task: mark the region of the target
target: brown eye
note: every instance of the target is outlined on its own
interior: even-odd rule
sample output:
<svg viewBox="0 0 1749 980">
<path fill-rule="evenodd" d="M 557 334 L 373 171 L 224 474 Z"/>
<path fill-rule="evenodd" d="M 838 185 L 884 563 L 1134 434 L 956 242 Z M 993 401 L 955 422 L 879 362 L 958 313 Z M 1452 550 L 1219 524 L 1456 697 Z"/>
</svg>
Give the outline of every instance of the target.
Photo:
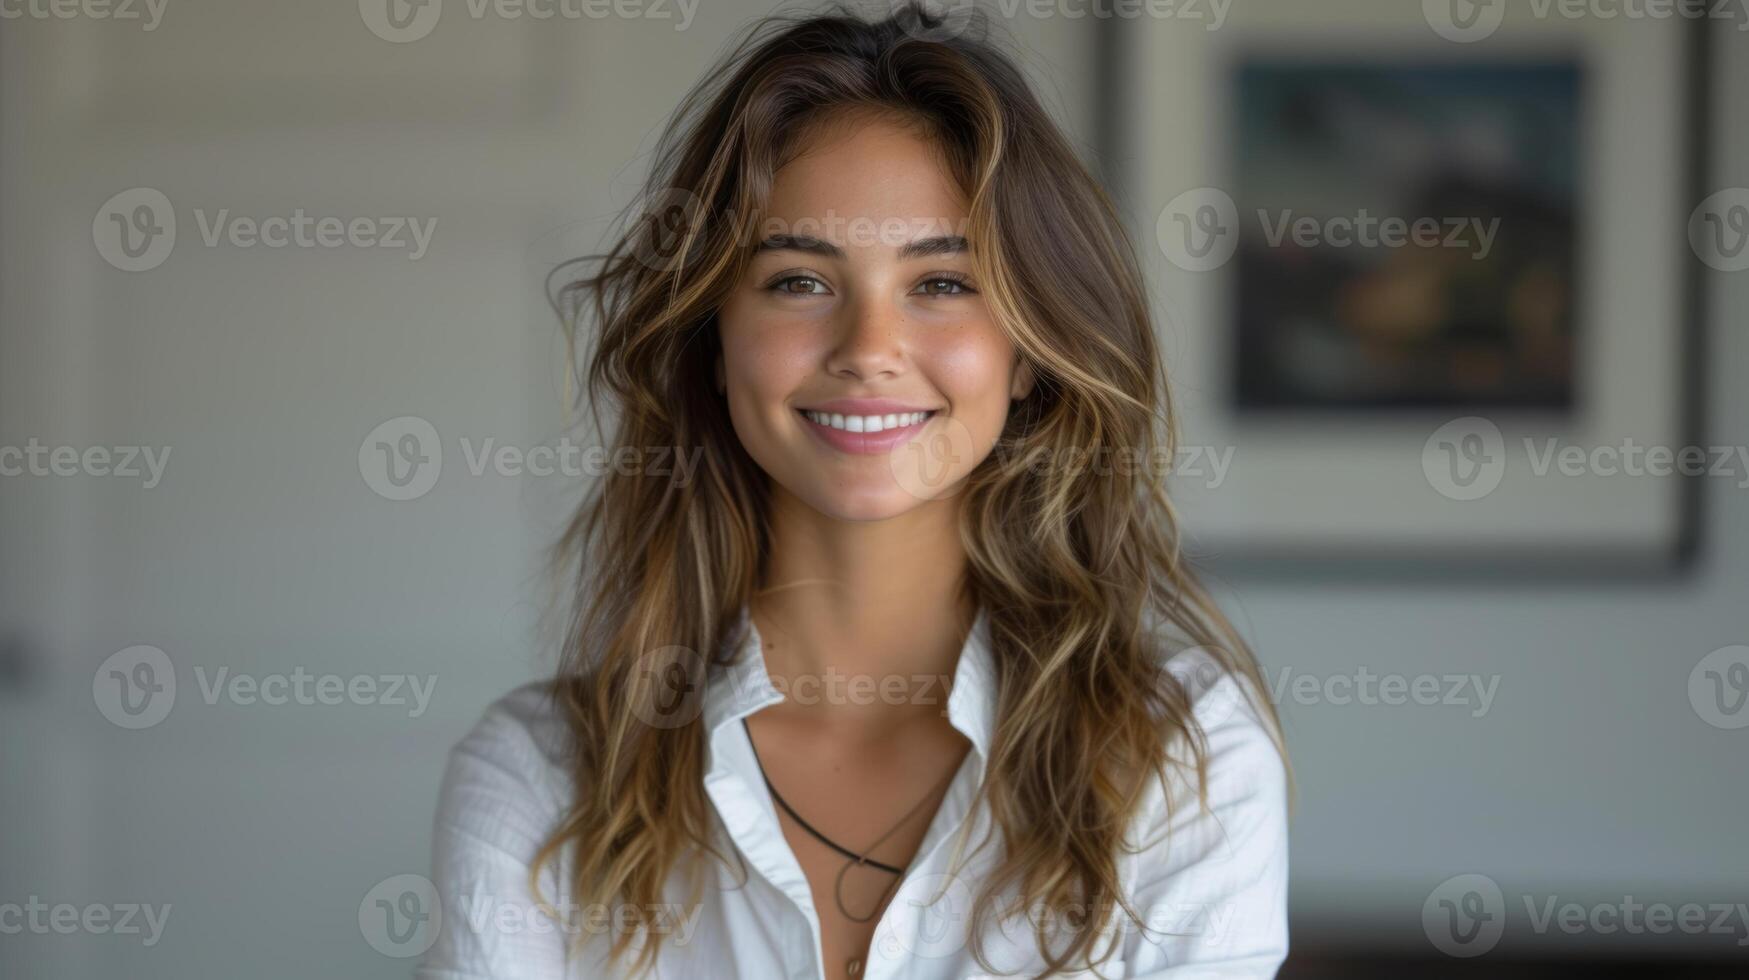
<svg viewBox="0 0 1749 980">
<path fill-rule="evenodd" d="M 974 292 L 968 284 L 967 277 L 956 275 L 936 275 L 922 281 L 918 286 L 923 295 L 938 296 L 948 296 Z"/>
<path fill-rule="evenodd" d="M 794 275 L 784 277 L 773 282 L 767 288 L 780 294 L 804 296 L 817 294 L 824 291 L 823 284 L 816 278 L 809 276 Z"/>
</svg>

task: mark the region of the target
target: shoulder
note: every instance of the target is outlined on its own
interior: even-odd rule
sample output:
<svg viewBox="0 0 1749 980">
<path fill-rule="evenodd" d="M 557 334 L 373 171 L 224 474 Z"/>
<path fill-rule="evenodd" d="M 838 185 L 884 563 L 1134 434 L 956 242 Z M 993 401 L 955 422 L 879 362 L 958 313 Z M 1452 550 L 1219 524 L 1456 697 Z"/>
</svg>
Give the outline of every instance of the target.
<svg viewBox="0 0 1749 980">
<path fill-rule="evenodd" d="M 1164 668 L 1181 687 L 1189 707 L 1192 727 L 1203 747 L 1207 774 L 1206 790 L 1208 809 L 1243 807 L 1262 816 L 1286 810 L 1287 770 L 1278 728 L 1266 705 L 1267 692 L 1246 675 L 1230 669 L 1202 647 L 1195 647 L 1170 655 Z M 1198 806 L 1193 766 L 1179 766 L 1172 788 L 1174 804 Z M 1192 757 L 1180 737 L 1171 748 L 1171 758 L 1189 763 Z"/>
<path fill-rule="evenodd" d="M 518 687 L 489 704 L 471 730 L 451 748 L 438 804 L 437 832 L 457 833 L 501 845 L 509 835 L 526 845 L 526 838 L 549 827 L 569 803 L 571 774 L 567 762 L 567 728 L 551 693 L 551 682 L 541 681 Z"/>
<path fill-rule="evenodd" d="M 1265 693 L 1244 675 L 1230 671 L 1205 650 L 1194 648 L 1173 654 L 1164 665 L 1183 688 L 1204 752 L 1207 780 L 1199 783 L 1189 747 L 1180 736 L 1171 747 L 1166 784 L 1152 786 L 1150 805 L 1142 815 L 1133 881 L 1135 899 L 1166 935 L 1133 945 L 1131 968 L 1169 962 L 1219 963 L 1234 976 L 1271 976 L 1285 955 L 1288 836 L 1288 772 L 1271 717 L 1262 704 Z"/>
<path fill-rule="evenodd" d="M 465 980 L 513 976 L 556 980 L 567 975 L 561 931 L 536 926 L 540 901 L 529 882 L 534 860 L 569 807 L 570 774 L 566 762 L 566 727 L 546 681 L 519 687 L 490 704 L 470 731 L 451 749 L 437 808 L 432 841 L 431 879 L 441 903 L 441 925 L 414 975 L 421 980 Z M 564 901 L 565 887 L 549 862 L 539 873 L 545 898 Z"/>
<path fill-rule="evenodd" d="M 471 731 L 456 745 L 455 750 L 486 747 L 510 747 L 539 756 L 542 761 L 559 762 L 563 754 L 565 725 L 553 695 L 552 680 L 541 680 L 522 685 L 506 693 L 488 705 Z"/>
</svg>

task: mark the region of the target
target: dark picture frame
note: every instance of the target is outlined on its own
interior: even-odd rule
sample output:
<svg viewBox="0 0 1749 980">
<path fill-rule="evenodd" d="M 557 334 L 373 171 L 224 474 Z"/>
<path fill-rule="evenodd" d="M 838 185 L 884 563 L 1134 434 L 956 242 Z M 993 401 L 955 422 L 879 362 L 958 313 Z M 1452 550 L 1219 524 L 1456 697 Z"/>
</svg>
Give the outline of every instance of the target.
<svg viewBox="0 0 1749 980">
<path fill-rule="evenodd" d="M 1633 358 L 1609 347 L 1630 325 L 1608 323 L 1615 296 L 1636 286 L 1604 263 L 1611 243 L 1628 240 L 1657 261 L 1638 268 L 1639 281 L 1667 299 L 1666 313 L 1640 318 L 1660 362 L 1634 378 L 1645 407 L 1628 405 L 1629 386 L 1599 384 L 1597 371 L 1576 376 L 1570 406 L 1492 404 L 1483 411 L 1522 470 L 1546 439 L 1586 444 L 1563 417 L 1657 418 L 1655 444 L 1704 448 L 1705 266 L 1685 245 L 1690 210 L 1705 198 L 1711 80 L 1708 21 L 1635 26 L 1634 38 L 1604 38 L 1596 25 L 1567 37 L 1551 27 L 1528 39 L 1503 32 L 1500 44 L 1452 45 L 1382 2 L 1380 19 L 1356 23 L 1351 37 L 1315 10 L 1318 27 L 1296 35 L 1289 12 L 1281 25 L 1228 24 L 1226 37 L 1193 37 L 1180 24 L 1105 25 L 1100 37 L 1102 74 L 1095 140 L 1103 173 L 1125 210 L 1156 296 L 1158 329 L 1181 403 L 1185 443 L 1233 454 L 1231 473 L 1251 486 L 1211 487 L 1173 475 L 1191 556 L 1214 569 L 1252 576 L 1575 580 L 1673 578 L 1692 570 L 1701 544 L 1703 478 L 1679 473 L 1658 477 L 1562 481 L 1544 469 L 1538 481 L 1509 468 L 1491 498 L 1474 502 L 1436 493 L 1432 446 L 1468 446 L 1468 432 L 1441 441 L 1441 430 L 1467 416 L 1461 407 L 1322 405 L 1277 407 L 1239 403 L 1237 358 L 1221 342 L 1235 339 L 1232 301 L 1233 271 L 1178 268 L 1156 246 L 1158 225 L 1176 197 L 1234 187 L 1231 135 L 1235 73 L 1249 63 L 1359 66 L 1576 65 L 1585 78 L 1585 152 L 1604 177 L 1589 181 L 1589 205 L 1577 211 L 1580 295 L 1572 328 L 1580 364 Z M 1618 44 L 1658 46 L 1660 120 L 1672 134 L 1656 167 L 1634 158 L 1627 107 L 1603 103 L 1601 79 L 1630 61 Z M 1664 204 L 1648 221 L 1596 208 L 1622 173 L 1663 173 L 1666 186 L 1647 189 Z M 1356 471 L 1354 480 L 1318 482 L 1317 461 Z M 1182 102 L 1206 105 L 1187 133 Z M 1305 493 L 1254 490 L 1268 478 Z M 1199 140 L 1210 144 L 1199 159 L 1181 147 Z M 1427 463 L 1420 484 L 1407 476 Z"/>
</svg>

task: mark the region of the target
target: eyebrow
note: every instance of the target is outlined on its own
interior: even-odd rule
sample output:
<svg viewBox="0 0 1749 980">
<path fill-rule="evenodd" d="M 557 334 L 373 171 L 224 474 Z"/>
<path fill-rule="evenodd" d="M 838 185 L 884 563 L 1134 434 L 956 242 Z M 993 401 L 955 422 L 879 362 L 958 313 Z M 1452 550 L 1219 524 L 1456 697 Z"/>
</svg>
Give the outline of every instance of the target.
<svg viewBox="0 0 1749 980">
<path fill-rule="evenodd" d="M 781 250 L 796 251 L 840 260 L 845 257 L 844 251 L 835 244 L 811 236 L 779 234 L 765 238 L 755 248 L 755 253 Z M 963 253 L 969 249 L 965 236 L 947 235 L 917 239 L 902 246 L 899 251 L 899 259 L 908 259 L 939 255 Z"/>
</svg>

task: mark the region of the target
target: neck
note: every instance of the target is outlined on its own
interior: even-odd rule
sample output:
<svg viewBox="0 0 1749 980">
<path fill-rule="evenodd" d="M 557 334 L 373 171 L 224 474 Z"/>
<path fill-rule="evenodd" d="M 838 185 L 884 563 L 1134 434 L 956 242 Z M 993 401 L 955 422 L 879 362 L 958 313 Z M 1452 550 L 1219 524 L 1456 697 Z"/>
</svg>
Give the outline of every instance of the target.
<svg viewBox="0 0 1749 980">
<path fill-rule="evenodd" d="M 945 712 L 945 687 L 952 677 L 977 609 L 960 595 L 967 560 L 959 539 L 957 498 L 926 503 L 898 517 L 877 522 L 847 522 L 828 518 L 780 489 L 771 502 L 771 545 L 763 586 L 750 605 L 755 624 L 765 642 L 765 662 L 774 682 L 791 695 L 781 709 L 822 722 L 875 729 Z"/>
</svg>

